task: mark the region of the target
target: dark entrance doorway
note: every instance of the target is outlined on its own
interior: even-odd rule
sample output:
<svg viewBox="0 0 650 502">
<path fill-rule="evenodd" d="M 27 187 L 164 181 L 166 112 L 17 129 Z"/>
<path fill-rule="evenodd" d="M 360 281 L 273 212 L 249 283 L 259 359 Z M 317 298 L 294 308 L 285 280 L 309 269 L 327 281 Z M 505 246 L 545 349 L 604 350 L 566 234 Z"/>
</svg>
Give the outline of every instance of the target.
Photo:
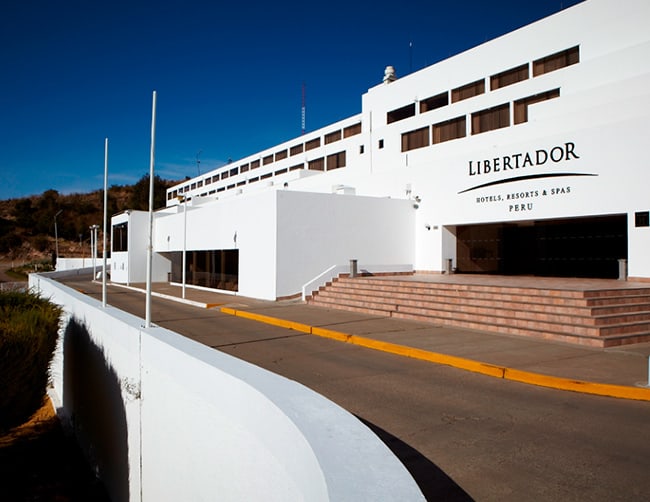
<svg viewBox="0 0 650 502">
<path fill-rule="evenodd" d="M 457 227 L 457 270 L 462 273 L 487 273 L 509 275 L 528 275 L 562 277 L 618 278 L 618 259 L 627 257 L 627 215 L 616 215 L 584 218 L 461 226 Z"/>
</svg>

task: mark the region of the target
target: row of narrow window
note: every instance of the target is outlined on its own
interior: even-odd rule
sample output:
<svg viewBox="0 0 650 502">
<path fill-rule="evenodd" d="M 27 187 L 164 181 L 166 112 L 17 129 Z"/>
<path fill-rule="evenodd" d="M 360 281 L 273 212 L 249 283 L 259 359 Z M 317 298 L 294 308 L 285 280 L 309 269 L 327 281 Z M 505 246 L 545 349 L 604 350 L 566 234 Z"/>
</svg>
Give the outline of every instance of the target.
<svg viewBox="0 0 650 502">
<path fill-rule="evenodd" d="M 579 63 L 579 46 L 570 48 L 534 61 L 532 65 L 533 78 L 574 64 Z M 490 89 L 494 90 L 511 85 L 529 78 L 529 63 L 521 65 L 491 76 L 490 81 Z M 481 79 L 451 90 L 451 104 L 460 101 L 485 93 L 485 79 Z M 423 113 L 449 105 L 449 92 L 445 91 L 437 95 L 419 101 L 419 113 Z M 410 118 L 416 114 L 416 107 L 415 102 L 397 109 L 387 112 L 387 124 Z"/>
<path fill-rule="evenodd" d="M 466 116 L 464 115 L 445 121 L 401 134 L 401 151 L 404 152 L 451 140 L 465 137 L 467 133 Z M 483 110 L 471 114 L 471 131 L 472 135 L 510 126 L 510 102 Z M 514 115 L 513 120 L 515 125 L 528 121 L 528 107 L 533 104 L 555 98 L 560 96 L 559 88 L 546 92 L 533 95 L 514 102 Z"/>
<path fill-rule="evenodd" d="M 244 173 L 257 168 L 285 159 L 289 156 L 293 156 L 317 148 L 321 146 L 321 138 L 318 137 L 311 140 L 277 152 L 263 157 L 236 167 L 225 169 L 211 177 L 200 180 L 178 189 L 178 193 L 185 193 L 233 176 Z M 361 122 L 349 126 L 329 133 L 324 135 L 324 144 L 329 144 L 361 133 Z M 168 200 L 176 197 L 169 195 Z"/>
<path fill-rule="evenodd" d="M 316 159 L 307 162 L 307 170 L 328 171 L 340 168 L 345 167 L 346 163 L 346 151 L 343 151 Z M 210 195 L 237 187 L 263 180 L 289 172 L 304 169 L 306 164 L 300 163 L 289 167 L 280 169 L 274 172 L 269 172 L 262 175 L 244 180 L 212 190 L 200 195 Z M 201 181 L 192 184 L 188 187 L 178 189 L 168 193 L 168 200 L 172 200 L 185 192 L 205 186 Z M 213 183 L 205 179 L 205 185 Z"/>
</svg>

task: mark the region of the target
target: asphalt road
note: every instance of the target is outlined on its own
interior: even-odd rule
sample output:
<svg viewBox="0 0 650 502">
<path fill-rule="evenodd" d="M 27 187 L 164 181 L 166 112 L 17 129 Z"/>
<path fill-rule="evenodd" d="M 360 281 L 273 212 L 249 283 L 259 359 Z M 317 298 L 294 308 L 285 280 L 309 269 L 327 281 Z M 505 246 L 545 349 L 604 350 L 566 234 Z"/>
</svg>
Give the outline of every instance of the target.
<svg viewBox="0 0 650 502">
<path fill-rule="evenodd" d="M 201 309 L 153 297 L 152 302 L 152 319 L 155 323 L 297 381 L 321 393 L 359 417 L 389 445 L 411 472 L 429 500 L 641 501 L 650 499 L 650 478 L 647 474 L 647 465 L 650 460 L 650 403 L 591 396 L 536 387 L 488 377 L 350 345 L 223 314 L 216 310 Z M 144 294 L 109 287 L 109 304 L 144 317 Z M 96 296 L 88 281 L 78 286 Z"/>
</svg>

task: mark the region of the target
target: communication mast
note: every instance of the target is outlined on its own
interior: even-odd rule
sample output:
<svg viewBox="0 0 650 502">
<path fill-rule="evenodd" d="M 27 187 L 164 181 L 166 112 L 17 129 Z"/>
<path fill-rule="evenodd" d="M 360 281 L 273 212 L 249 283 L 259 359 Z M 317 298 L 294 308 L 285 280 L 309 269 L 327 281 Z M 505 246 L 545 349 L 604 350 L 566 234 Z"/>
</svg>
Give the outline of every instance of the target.
<svg viewBox="0 0 650 502">
<path fill-rule="evenodd" d="M 302 84 L 302 89 L 301 112 L 301 134 L 304 135 L 306 130 L 306 86 L 304 82 Z"/>
</svg>

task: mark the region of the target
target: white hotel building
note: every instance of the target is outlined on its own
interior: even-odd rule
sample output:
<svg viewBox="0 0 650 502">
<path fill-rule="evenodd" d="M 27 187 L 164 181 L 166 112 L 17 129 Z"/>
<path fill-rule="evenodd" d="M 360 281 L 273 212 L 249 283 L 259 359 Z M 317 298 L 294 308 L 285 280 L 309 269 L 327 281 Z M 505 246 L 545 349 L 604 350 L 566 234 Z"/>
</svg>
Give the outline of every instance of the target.
<svg viewBox="0 0 650 502">
<path fill-rule="evenodd" d="M 167 207 L 154 213 L 154 280 L 186 284 L 234 292 L 246 296 L 272 300 L 298 295 L 305 284 L 332 267 L 357 259 L 360 268 L 377 271 L 406 270 L 435 273 L 447 272 L 543 276 L 617 278 L 624 258 L 629 279 L 650 280 L 650 28 L 650 3 L 646 0 L 589 0 L 400 79 L 387 71 L 385 79 L 362 96 L 361 113 L 221 167 L 168 189 Z M 147 213 L 127 212 L 112 217 L 112 281 L 125 283 L 145 281 Z"/>
</svg>

